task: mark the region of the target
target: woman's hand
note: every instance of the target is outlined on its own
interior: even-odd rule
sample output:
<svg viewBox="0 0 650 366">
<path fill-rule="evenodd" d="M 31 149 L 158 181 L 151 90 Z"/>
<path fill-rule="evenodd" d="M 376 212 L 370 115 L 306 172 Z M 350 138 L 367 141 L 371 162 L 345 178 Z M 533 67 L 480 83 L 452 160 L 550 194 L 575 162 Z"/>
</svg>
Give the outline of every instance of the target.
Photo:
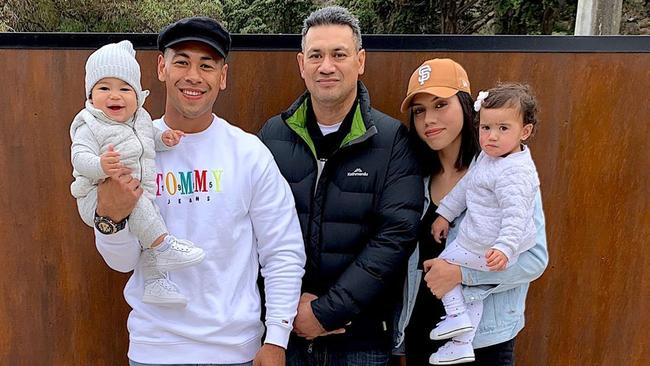
<svg viewBox="0 0 650 366">
<path fill-rule="evenodd" d="M 439 299 L 452 289 L 462 281 L 462 275 L 460 266 L 446 262 L 445 260 L 439 258 L 435 258 L 423 262 L 424 270 L 426 273 L 424 279 L 432 293 L 435 296 Z"/>
</svg>

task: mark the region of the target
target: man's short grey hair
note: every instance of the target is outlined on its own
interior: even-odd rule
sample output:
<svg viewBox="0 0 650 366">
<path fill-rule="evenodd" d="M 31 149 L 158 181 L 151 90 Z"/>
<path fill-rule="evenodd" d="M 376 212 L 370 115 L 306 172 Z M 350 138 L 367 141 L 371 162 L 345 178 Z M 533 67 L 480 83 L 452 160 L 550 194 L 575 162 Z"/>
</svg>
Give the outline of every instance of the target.
<svg viewBox="0 0 650 366">
<path fill-rule="evenodd" d="M 362 47 L 361 31 L 358 18 L 353 15 L 348 9 L 340 6 L 329 6 L 312 12 L 303 22 L 301 47 L 304 52 L 305 50 L 305 38 L 308 31 L 311 27 L 333 25 L 341 25 L 348 26 L 351 28 L 357 51 L 361 49 Z"/>
</svg>

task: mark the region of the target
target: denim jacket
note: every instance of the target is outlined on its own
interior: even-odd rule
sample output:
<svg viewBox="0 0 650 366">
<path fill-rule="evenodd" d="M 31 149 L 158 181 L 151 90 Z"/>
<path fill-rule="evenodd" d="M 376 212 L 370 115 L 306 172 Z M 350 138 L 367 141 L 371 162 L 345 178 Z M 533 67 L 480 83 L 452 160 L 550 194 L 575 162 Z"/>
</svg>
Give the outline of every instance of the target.
<svg viewBox="0 0 650 366">
<path fill-rule="evenodd" d="M 461 267 L 462 279 L 462 290 L 466 302 L 482 299 L 484 304 L 483 313 L 473 344 L 473 348 L 481 348 L 501 343 L 513 339 L 524 326 L 525 321 L 524 314 L 526 296 L 530 282 L 541 276 L 548 263 L 548 254 L 545 227 L 545 221 L 542 205 L 541 194 L 539 190 L 535 197 L 534 220 L 537 231 L 534 247 L 521 254 L 517 262 L 506 270 L 497 272 L 487 272 Z M 420 260 L 418 247 L 408 262 L 408 270 L 403 297 L 403 306 L 395 328 L 394 347 L 393 354 L 404 354 L 404 332 L 411 316 L 422 276 L 422 270 L 417 268 Z M 447 242 L 453 241 L 457 234 L 458 223 L 464 218 L 464 213 L 455 220 L 456 225 L 449 230 Z M 424 212 L 426 212 L 430 203 L 429 188 L 429 178 L 425 178 L 425 203 Z"/>
</svg>

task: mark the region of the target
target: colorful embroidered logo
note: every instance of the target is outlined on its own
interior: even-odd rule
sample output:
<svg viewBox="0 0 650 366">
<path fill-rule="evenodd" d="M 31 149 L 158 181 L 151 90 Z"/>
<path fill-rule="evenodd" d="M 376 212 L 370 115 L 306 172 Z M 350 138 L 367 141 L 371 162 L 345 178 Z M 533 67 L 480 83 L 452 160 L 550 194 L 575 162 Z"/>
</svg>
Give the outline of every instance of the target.
<svg viewBox="0 0 650 366">
<path fill-rule="evenodd" d="M 203 201 L 207 202 L 211 201 L 210 193 L 221 193 L 223 188 L 222 183 L 222 179 L 223 169 L 205 169 L 201 170 L 195 169 L 196 170 L 173 172 L 158 172 L 156 175 L 157 190 L 156 197 L 166 196 L 166 204 L 176 204 L 191 203 Z"/>
</svg>

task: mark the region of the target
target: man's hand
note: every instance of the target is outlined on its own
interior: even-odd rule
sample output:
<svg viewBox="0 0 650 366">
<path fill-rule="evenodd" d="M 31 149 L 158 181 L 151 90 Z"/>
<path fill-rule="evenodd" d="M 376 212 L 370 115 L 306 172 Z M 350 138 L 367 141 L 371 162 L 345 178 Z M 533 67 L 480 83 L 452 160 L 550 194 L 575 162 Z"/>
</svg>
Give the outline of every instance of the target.
<svg viewBox="0 0 650 366">
<path fill-rule="evenodd" d="M 426 273 L 424 279 L 433 295 L 440 299 L 455 286 L 461 283 L 462 277 L 460 266 L 446 262 L 445 260 L 439 258 L 435 258 L 423 262 L 424 269 Z"/>
<path fill-rule="evenodd" d="M 315 316 L 312 309 L 311 304 L 312 301 L 318 298 L 316 295 L 309 293 L 303 293 L 301 296 L 299 301 L 297 314 L 294 320 L 294 331 L 298 336 L 306 338 L 314 338 L 323 334 L 327 332 L 326 331 Z"/>
<path fill-rule="evenodd" d="M 98 185 L 97 192 L 97 206 L 96 211 L 98 215 L 111 218 L 114 222 L 118 222 L 129 216 L 143 192 L 143 190 L 140 186 L 140 181 L 131 176 L 131 170 L 127 168 L 122 168 L 116 176 L 116 178 L 108 178 Z"/>
<path fill-rule="evenodd" d="M 285 349 L 279 346 L 272 344 L 265 343 L 260 349 L 257 353 L 253 361 L 253 366 L 285 366 Z"/>
<path fill-rule="evenodd" d="M 120 156 L 119 152 L 115 151 L 113 145 L 109 145 L 107 151 L 100 155 L 100 164 L 102 169 L 107 176 L 116 178 L 120 171 L 123 167 L 120 161 L 119 156 Z"/>
<path fill-rule="evenodd" d="M 501 271 L 505 269 L 508 262 L 507 256 L 502 252 L 496 249 L 491 249 L 487 251 L 486 256 L 487 264 L 488 268 L 492 271 Z"/>
<path fill-rule="evenodd" d="M 294 320 L 294 332 L 299 336 L 311 340 L 320 336 L 325 336 L 333 334 L 340 334 L 345 332 L 344 328 L 338 329 L 328 332 L 324 329 L 313 313 L 311 302 L 319 298 L 315 295 L 310 293 L 303 293 L 300 299 L 298 307 L 298 312 Z"/>
<path fill-rule="evenodd" d="M 167 130 L 162 133 L 162 140 L 165 145 L 169 147 L 172 147 L 176 145 L 180 142 L 181 137 L 185 136 L 184 132 L 180 130 Z"/>
<path fill-rule="evenodd" d="M 448 233 L 449 227 L 449 223 L 443 216 L 438 216 L 434 221 L 431 228 L 431 232 L 436 242 L 441 243 L 441 239 L 446 238 Z"/>
</svg>

